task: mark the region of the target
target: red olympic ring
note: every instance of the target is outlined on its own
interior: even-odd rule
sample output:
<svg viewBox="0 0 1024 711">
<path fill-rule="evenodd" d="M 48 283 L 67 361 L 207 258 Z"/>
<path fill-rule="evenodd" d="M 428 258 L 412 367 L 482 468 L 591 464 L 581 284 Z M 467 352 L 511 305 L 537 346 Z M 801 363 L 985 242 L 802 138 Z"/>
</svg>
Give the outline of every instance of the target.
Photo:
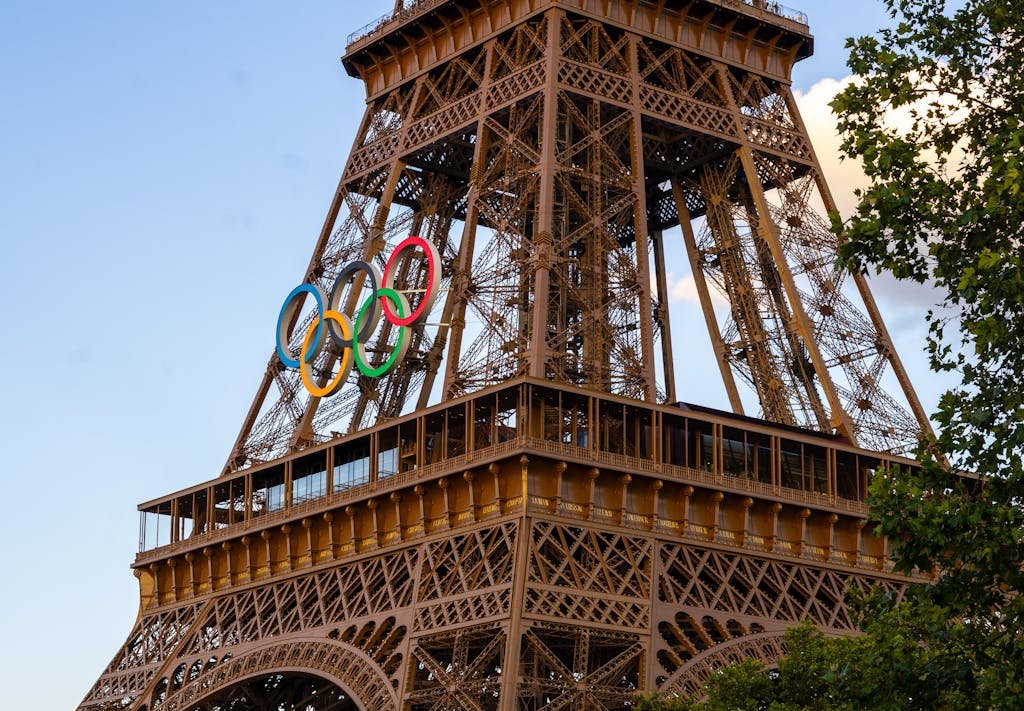
<svg viewBox="0 0 1024 711">
<path fill-rule="evenodd" d="M 381 298 L 384 314 L 388 321 L 396 326 L 408 326 L 415 322 L 433 306 L 433 302 L 436 297 L 436 278 L 440 260 L 436 247 L 419 237 L 411 235 L 396 248 L 387 262 L 384 273 L 383 286 L 389 289 L 394 289 L 394 268 L 401 253 L 410 249 L 419 248 L 427 255 L 428 269 L 428 288 L 418 307 L 411 313 L 403 318 L 393 313 L 389 301 Z"/>
</svg>

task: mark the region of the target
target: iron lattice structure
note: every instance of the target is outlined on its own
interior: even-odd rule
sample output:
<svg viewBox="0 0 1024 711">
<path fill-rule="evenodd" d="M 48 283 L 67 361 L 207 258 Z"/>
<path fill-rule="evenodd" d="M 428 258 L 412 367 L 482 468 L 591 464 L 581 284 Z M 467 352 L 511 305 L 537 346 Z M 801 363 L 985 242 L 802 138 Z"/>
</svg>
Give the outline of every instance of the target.
<svg viewBox="0 0 1024 711">
<path fill-rule="evenodd" d="M 907 451 L 928 424 L 863 277 L 836 271 L 837 240 L 812 205 L 834 206 L 787 83 L 791 65 L 810 51 L 805 25 L 737 2 L 701 2 L 674 11 L 655 3 L 536 2 L 418 2 L 350 46 L 344 62 L 368 86 L 369 105 L 305 278 L 327 290 L 340 270 L 353 259 L 378 260 L 411 231 L 432 241 L 443 256 L 447 297 L 433 324 L 418 328 L 403 366 L 379 381 L 355 375 L 341 396 L 324 401 L 308 396 L 295 370 L 284 369 L 274 354 L 227 466 L 235 470 L 420 407 L 526 374 L 652 401 L 676 400 L 663 231 L 679 225 L 733 411 L 744 412 L 739 383 L 750 387 L 766 420 L 844 434 L 858 444 L 883 451 Z M 885 392 L 884 379 L 891 371 L 902 388 L 904 405 Z M 410 265 L 410 289 L 422 288 L 425 266 Z M 395 335 L 384 330 L 375 351 L 386 354 Z M 715 314 L 712 289 L 730 305 L 726 314 Z M 296 353 L 312 316 L 293 330 Z M 318 370 L 328 371 L 335 356 L 325 352 Z"/>
<path fill-rule="evenodd" d="M 885 585 L 898 595 L 907 581 L 889 572 L 886 543 L 863 531 L 865 482 L 879 464 L 900 459 L 927 423 L 862 275 L 836 272 L 837 240 L 813 206 L 835 207 L 788 86 L 792 65 L 812 52 L 805 18 L 757 0 L 426 0 L 399 2 L 393 15 L 352 38 L 343 62 L 368 87 L 368 108 L 304 279 L 326 290 L 354 259 L 379 263 L 410 233 L 434 243 L 441 257 L 443 296 L 429 320 L 413 329 L 405 360 L 378 380 L 356 374 L 335 398 L 310 398 L 298 374 L 273 356 L 221 478 L 141 506 L 145 520 L 166 520 L 170 537 L 144 549 L 135 564 L 144 600 L 134 631 L 79 709 L 261 710 L 622 708 L 641 689 L 695 694 L 715 667 L 749 655 L 771 662 L 783 653 L 782 630 L 805 618 L 836 634 L 853 629 L 842 595 L 851 586 Z M 666 231 L 680 230 L 733 414 L 677 406 L 666 272 Z M 414 302 L 428 281 L 426 262 L 407 256 L 398 269 L 403 289 Z M 382 359 L 395 348 L 396 334 L 386 326 L 366 350 Z M 297 354 L 315 314 L 296 315 L 289 349 Z M 325 348 L 312 371 L 328 380 L 339 355 Z M 363 285 L 356 279 L 342 300 L 352 314 Z M 744 416 L 743 387 L 760 406 L 759 419 Z M 884 389 L 887 377 L 900 384 L 902 403 Z"/>
</svg>

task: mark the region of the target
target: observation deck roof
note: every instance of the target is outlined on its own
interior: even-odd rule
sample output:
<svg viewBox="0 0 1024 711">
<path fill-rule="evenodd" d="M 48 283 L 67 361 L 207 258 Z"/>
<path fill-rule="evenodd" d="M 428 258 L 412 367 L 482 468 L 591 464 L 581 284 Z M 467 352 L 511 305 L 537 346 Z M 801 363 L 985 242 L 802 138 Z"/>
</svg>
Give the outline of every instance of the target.
<svg viewBox="0 0 1024 711">
<path fill-rule="evenodd" d="M 378 38 L 406 23 L 417 19 L 445 4 L 454 4 L 455 0 L 409 0 L 401 10 L 384 14 L 349 34 L 346 43 L 347 47 Z M 764 19 L 807 27 L 810 20 L 805 12 L 768 0 L 703 0 L 698 4 L 715 5 Z M 670 8 L 674 5 L 694 5 L 695 3 L 668 2 L 665 7 Z"/>
<path fill-rule="evenodd" d="M 712 25 L 748 36 L 756 36 L 763 42 L 792 48 L 794 59 L 798 61 L 813 55 L 813 37 L 810 33 L 806 13 L 769 0 L 631 0 L 629 4 L 646 10 L 648 15 L 664 13 L 700 25 Z M 492 0 L 406 0 L 404 8 L 378 18 L 349 34 L 342 62 L 350 76 L 360 77 L 362 69 L 395 56 L 396 48 L 410 45 L 447 34 L 458 23 L 471 22 L 474 16 L 488 13 L 475 12 L 475 8 L 484 8 Z M 548 0 L 544 2 L 528 2 L 532 9 L 519 7 L 513 12 L 513 22 L 553 7 L 559 7 L 570 13 L 581 14 L 657 35 L 662 33 L 656 28 L 645 28 L 631 24 L 638 15 L 632 11 L 611 12 L 601 9 L 607 6 L 594 0 Z M 625 13 L 634 19 L 620 18 Z M 461 36 L 457 43 L 465 42 L 465 37 Z"/>
</svg>

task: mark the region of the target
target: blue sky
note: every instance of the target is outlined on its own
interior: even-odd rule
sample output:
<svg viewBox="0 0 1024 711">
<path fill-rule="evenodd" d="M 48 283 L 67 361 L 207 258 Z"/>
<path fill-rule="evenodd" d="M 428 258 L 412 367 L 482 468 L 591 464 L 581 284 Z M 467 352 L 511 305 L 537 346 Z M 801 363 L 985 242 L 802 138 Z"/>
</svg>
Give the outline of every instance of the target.
<svg viewBox="0 0 1024 711">
<path fill-rule="evenodd" d="M 0 523 L 7 552 L 0 606 L 0 663 L 8 679 L 0 688 L 0 708 L 65 709 L 74 707 L 123 641 L 134 619 L 138 598 L 128 566 L 137 548 L 137 503 L 217 475 L 273 347 L 273 329 L 281 299 L 302 274 L 359 122 L 364 96 L 360 82 L 346 77 L 338 60 L 349 32 L 389 10 L 393 0 L 279 2 L 191 0 L 168 3 L 7 0 L 0 5 L 0 242 L 0 294 L 7 305 L 0 360 L 6 379 L 0 431 L 6 460 L 1 472 L 8 497 Z M 800 65 L 794 83 L 803 92 L 825 79 L 845 77 L 843 39 L 886 22 L 879 2 L 802 1 L 816 35 L 816 56 Z M 933 406 L 943 384 L 928 371 L 920 351 L 926 295 L 882 282 L 877 291 L 925 405 Z M 725 399 L 700 322 L 695 337 L 676 339 L 681 397 L 723 407 Z M 683 320 L 698 317 L 692 304 L 682 303 Z"/>
</svg>

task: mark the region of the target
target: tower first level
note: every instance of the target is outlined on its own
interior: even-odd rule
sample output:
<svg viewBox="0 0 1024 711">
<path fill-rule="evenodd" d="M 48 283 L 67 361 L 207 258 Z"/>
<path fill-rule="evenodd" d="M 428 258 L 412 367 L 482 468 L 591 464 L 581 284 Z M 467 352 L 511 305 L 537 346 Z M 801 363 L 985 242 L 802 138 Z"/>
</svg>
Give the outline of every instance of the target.
<svg viewBox="0 0 1024 711">
<path fill-rule="evenodd" d="M 681 404 L 657 405 L 524 377 L 142 505 L 141 549 L 134 565 L 142 590 L 141 614 L 128 640 L 79 709 L 173 709 L 264 708 L 229 704 L 235 698 L 267 699 L 296 687 L 315 709 L 462 709 L 619 708 L 639 691 L 697 693 L 712 669 L 750 655 L 771 663 L 784 652 L 782 632 L 805 618 L 836 635 L 854 630 L 843 593 L 879 583 L 899 595 L 907 580 L 890 572 L 885 543 L 865 527 L 865 486 L 878 467 L 915 465 L 911 461 L 860 450 L 832 437 Z"/>
</svg>

